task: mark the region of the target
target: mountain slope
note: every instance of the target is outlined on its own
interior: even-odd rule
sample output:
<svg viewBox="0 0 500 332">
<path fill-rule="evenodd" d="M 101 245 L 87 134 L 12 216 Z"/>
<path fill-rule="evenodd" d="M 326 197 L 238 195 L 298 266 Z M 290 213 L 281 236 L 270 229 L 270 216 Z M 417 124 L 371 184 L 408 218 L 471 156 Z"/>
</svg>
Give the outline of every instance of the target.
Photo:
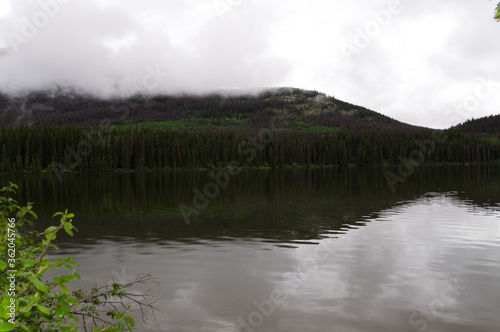
<svg viewBox="0 0 500 332">
<path fill-rule="evenodd" d="M 476 119 L 468 120 L 465 122 L 456 126 L 450 128 L 450 130 L 454 130 L 459 131 L 465 133 L 472 133 L 495 134 L 500 134 L 500 114 L 496 114 L 498 115 L 493 115 Z"/>
<path fill-rule="evenodd" d="M 24 96 L 12 98 L 0 94 L 0 124 L 9 126 L 30 125 L 67 125 L 88 126 L 97 125 L 104 120 L 116 126 L 129 125 L 176 129 L 221 128 L 248 128 L 269 127 L 276 119 L 287 120 L 285 128 L 291 130 L 321 132 L 332 132 L 340 130 L 420 130 L 421 128 L 406 124 L 360 106 L 350 104 L 318 92 L 291 88 L 276 88 L 267 90 L 256 95 L 238 95 L 225 92 L 207 95 L 155 96 L 151 97 L 137 96 L 126 99 L 99 99 L 95 97 L 72 92 L 50 91 L 33 92 Z"/>
</svg>

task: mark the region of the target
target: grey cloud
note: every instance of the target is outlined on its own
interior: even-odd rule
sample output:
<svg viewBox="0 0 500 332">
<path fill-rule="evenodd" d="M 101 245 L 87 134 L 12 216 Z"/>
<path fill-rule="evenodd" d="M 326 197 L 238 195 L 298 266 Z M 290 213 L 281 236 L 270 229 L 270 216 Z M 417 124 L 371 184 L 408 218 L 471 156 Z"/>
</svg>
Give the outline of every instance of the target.
<svg viewBox="0 0 500 332">
<path fill-rule="evenodd" d="M 474 86 L 480 77 L 500 77 L 498 58 L 500 47 L 495 38 L 500 25 L 491 18 L 496 1 L 471 2 L 466 0 L 420 1 L 401 0 L 403 11 L 392 18 L 390 23 L 366 46 L 348 60 L 340 50 L 341 41 L 352 41 L 358 28 L 363 29 L 368 21 L 373 19 L 372 13 L 387 9 L 390 0 L 325 1 L 276 0 L 271 2 L 263 0 L 225 1 L 232 6 L 219 18 L 211 0 L 122 0 L 107 0 L 69 1 L 41 32 L 26 45 L 20 45 L 20 52 L 2 49 L 7 32 L 18 31 L 22 17 L 31 17 L 39 8 L 37 2 L 11 1 L 13 14 L 0 22 L 0 90 L 9 91 L 43 88 L 59 85 L 74 86 L 103 95 L 117 94 L 124 95 L 145 90 L 141 85 L 152 68 L 160 68 L 161 73 L 167 73 L 151 92 L 204 92 L 208 90 L 281 86 L 315 89 L 352 103 L 362 105 L 402 121 L 439 128 L 453 125 L 442 120 L 444 112 L 467 96 L 468 87 Z M 497 113 L 494 103 L 500 101 L 500 89 L 487 101 L 474 117 Z"/>
<path fill-rule="evenodd" d="M 121 8 L 121 3 L 102 6 L 90 1 L 82 2 L 74 1 L 60 8 L 60 12 L 27 43 L 19 45 L 19 52 L 10 49 L 0 62 L 0 89 L 9 92 L 28 89 L 49 88 L 56 85 L 68 85 L 103 95 L 112 94 L 128 94 L 136 92 L 152 67 L 169 74 L 152 93 L 164 93 L 184 91 L 195 92 L 226 87 L 251 87 L 275 85 L 285 77 L 291 68 L 283 58 L 265 55 L 270 42 L 268 37 L 272 14 L 258 14 L 263 8 L 247 6 L 244 11 L 236 8 L 222 20 L 213 13 L 202 21 L 198 31 L 189 38 L 191 52 L 172 42 L 177 32 L 166 25 L 167 31 L 148 28 L 147 21 L 132 12 Z M 155 1 L 146 1 L 142 10 L 155 11 L 166 18 L 178 12 L 187 12 L 186 6 L 175 2 L 166 3 Z M 37 10 L 37 8 L 16 5 L 11 20 L 15 21 Z M 105 46 L 105 41 L 118 43 L 126 38 L 130 41 L 116 52 Z"/>
</svg>

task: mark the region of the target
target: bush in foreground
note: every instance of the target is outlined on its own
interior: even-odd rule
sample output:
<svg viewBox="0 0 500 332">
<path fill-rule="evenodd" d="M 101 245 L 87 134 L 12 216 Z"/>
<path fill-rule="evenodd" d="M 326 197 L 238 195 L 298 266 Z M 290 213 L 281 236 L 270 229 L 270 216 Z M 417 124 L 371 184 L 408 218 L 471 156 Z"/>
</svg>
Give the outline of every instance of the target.
<svg viewBox="0 0 500 332">
<path fill-rule="evenodd" d="M 58 248 L 53 242 L 58 232 L 63 230 L 72 237 L 76 230 L 72 223 L 73 214 L 66 212 L 59 212 L 53 215 L 61 218 L 59 225 L 49 227 L 41 234 L 33 230 L 33 223 L 27 218 L 37 218 L 30 202 L 23 208 L 10 196 L 16 192 L 17 186 L 12 184 L 0 190 L 0 299 L 0 331 L 123 331 L 132 331 L 136 323 L 129 315 L 132 303 L 139 305 L 144 318 L 144 309 L 151 310 L 154 318 L 154 304 L 158 299 L 147 292 L 140 294 L 126 292 L 132 285 L 156 282 L 149 274 L 139 276 L 133 281 L 124 285 L 114 282 L 100 287 L 94 286 L 90 291 L 76 290 L 70 293 L 67 284 L 80 277 L 74 268 L 79 267 L 72 257 L 66 258 L 49 259 L 47 251 Z M 47 272 L 62 269 L 68 274 L 56 273 L 60 276 L 48 281 L 44 276 Z"/>
</svg>

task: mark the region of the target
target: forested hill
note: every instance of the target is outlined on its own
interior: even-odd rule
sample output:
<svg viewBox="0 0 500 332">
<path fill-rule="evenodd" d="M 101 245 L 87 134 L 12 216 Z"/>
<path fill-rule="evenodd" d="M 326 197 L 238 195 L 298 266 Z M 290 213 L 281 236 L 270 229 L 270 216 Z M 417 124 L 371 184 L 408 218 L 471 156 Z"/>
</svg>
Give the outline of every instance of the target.
<svg viewBox="0 0 500 332">
<path fill-rule="evenodd" d="M 3 97 L 0 101 L 0 172 L 55 172 L 60 179 L 64 172 L 142 171 L 188 169 L 207 169 L 239 166 L 280 168 L 285 167 L 309 166 L 330 167 L 440 164 L 500 163 L 500 134 L 495 128 L 486 126 L 492 119 L 476 120 L 446 131 L 416 127 L 396 121 L 376 112 L 329 97 L 316 91 L 282 88 L 267 91 L 256 96 L 237 96 L 229 93 L 200 96 L 176 96 L 136 97 L 123 100 L 105 100 L 73 93 L 57 93 L 39 92 L 16 98 Z M 101 123 L 109 125 L 95 129 Z M 262 130 L 271 128 L 283 130 Z"/>
<path fill-rule="evenodd" d="M 112 125 L 127 126 L 151 127 L 169 129 L 232 128 L 251 128 L 268 127 L 276 118 L 287 119 L 284 129 L 312 132 L 324 132 L 372 130 L 381 131 L 412 131 L 420 128 L 406 124 L 360 106 L 353 105 L 318 92 L 291 88 L 274 88 L 255 95 L 240 95 L 225 93 L 205 95 L 189 95 L 144 97 L 138 96 L 125 99 L 101 99 L 88 95 L 58 91 L 43 91 L 35 92 L 19 97 L 10 97 L 0 94 L 0 125 L 12 126 L 29 125 L 33 126 L 48 125 L 65 125 L 88 126 L 98 125 L 102 120 L 108 120 Z"/>
<path fill-rule="evenodd" d="M 458 125 L 449 129 L 459 131 L 465 133 L 473 133 L 496 134 L 500 134 L 500 114 L 496 115 L 493 115 L 476 119 L 469 120 L 463 123 Z"/>
</svg>

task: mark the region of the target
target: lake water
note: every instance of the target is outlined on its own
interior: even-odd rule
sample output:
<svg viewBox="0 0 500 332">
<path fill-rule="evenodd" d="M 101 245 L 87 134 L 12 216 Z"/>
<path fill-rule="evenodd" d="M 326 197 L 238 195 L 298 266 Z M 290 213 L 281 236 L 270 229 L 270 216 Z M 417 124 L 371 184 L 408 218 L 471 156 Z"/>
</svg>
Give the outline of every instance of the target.
<svg viewBox="0 0 500 332">
<path fill-rule="evenodd" d="M 67 175 L 62 183 L 50 175 L 0 176 L 0 185 L 12 180 L 20 185 L 18 197 L 20 202 L 34 201 L 40 230 L 49 225 L 52 213 L 67 208 L 76 214 L 74 222 L 79 231 L 74 238 L 59 237 L 60 255 L 75 255 L 84 287 L 115 278 L 122 282 L 131 281 L 136 274 L 150 272 L 162 284 L 148 287 L 162 299 L 157 304 L 156 325 L 149 313 L 145 319 L 148 324 L 140 323 L 140 313 L 134 313 L 140 331 L 329 331 L 351 332 L 470 331 L 498 332 L 500 327 L 500 167 L 451 167 L 421 167 L 392 191 L 386 183 L 383 169 L 248 170 L 229 178 L 229 184 L 212 195 L 208 202 L 194 202 L 207 207 L 191 215 L 189 225 L 178 208 L 179 204 L 193 207 L 194 189 L 202 190 L 215 180 L 206 172 Z M 142 292 L 144 288 L 136 287 L 133 291 Z"/>
</svg>

